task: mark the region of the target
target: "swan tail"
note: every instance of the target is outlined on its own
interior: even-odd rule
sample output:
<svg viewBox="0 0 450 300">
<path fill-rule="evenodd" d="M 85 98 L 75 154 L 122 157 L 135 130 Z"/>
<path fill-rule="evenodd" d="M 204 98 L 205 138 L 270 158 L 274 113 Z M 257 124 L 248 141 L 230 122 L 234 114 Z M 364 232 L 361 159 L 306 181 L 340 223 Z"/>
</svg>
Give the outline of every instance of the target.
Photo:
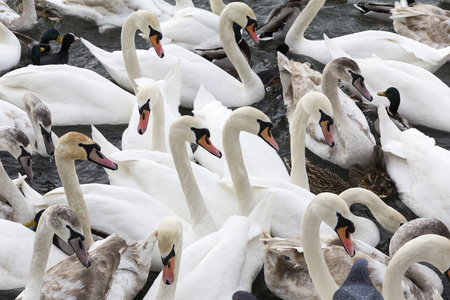
<svg viewBox="0 0 450 300">
<path fill-rule="evenodd" d="M 181 103 L 180 93 L 181 89 L 181 73 L 180 69 L 181 61 L 180 59 L 171 69 L 165 78 L 164 88 L 163 89 L 166 94 L 173 105 L 176 105 L 176 107 L 179 107 Z"/>
<path fill-rule="evenodd" d="M 352 58 L 340 48 L 339 48 L 337 44 L 332 41 L 332 40 L 328 38 L 328 37 L 324 32 L 323 36 L 327 47 L 330 54 L 333 58 L 333 59 L 341 57 L 343 57 Z"/>
<path fill-rule="evenodd" d="M 96 143 L 100 145 L 101 148 L 103 153 L 108 156 L 112 154 L 120 151 L 120 150 L 107 140 L 99 130 L 93 125 L 91 127 L 92 132 L 91 134 L 92 138 Z"/>
</svg>

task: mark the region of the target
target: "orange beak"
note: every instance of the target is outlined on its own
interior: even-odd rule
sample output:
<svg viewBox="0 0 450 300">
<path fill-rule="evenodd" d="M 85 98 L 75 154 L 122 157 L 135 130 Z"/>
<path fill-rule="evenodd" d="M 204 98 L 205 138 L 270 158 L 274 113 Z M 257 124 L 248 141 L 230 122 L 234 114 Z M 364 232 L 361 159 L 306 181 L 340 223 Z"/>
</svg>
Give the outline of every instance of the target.
<svg viewBox="0 0 450 300">
<path fill-rule="evenodd" d="M 253 24 L 248 25 L 246 28 L 247 31 L 252 38 L 255 42 L 257 44 L 259 44 L 258 35 L 257 37 L 256 30 L 256 23 L 251 23 Z"/>
<path fill-rule="evenodd" d="M 163 265 L 163 281 L 166 285 L 170 285 L 174 282 L 175 276 L 174 272 L 175 268 L 175 256 L 169 259 L 167 263 Z"/>
<path fill-rule="evenodd" d="M 335 145 L 334 138 L 332 132 L 332 127 L 331 123 L 327 120 L 319 122 L 326 141 L 329 146 L 332 147 Z"/>
<path fill-rule="evenodd" d="M 279 150 L 279 146 L 278 145 L 274 139 L 270 128 L 269 127 L 265 127 L 260 133 L 260 137 L 264 139 L 268 144 L 276 150 L 278 151 Z"/>
<path fill-rule="evenodd" d="M 163 58 L 164 56 L 164 51 L 160 42 L 160 40 L 156 34 L 151 36 L 150 35 L 150 39 L 155 50 L 157 54 L 160 58 Z"/>
<path fill-rule="evenodd" d="M 212 154 L 217 157 L 220 158 L 222 157 L 222 153 L 215 147 L 207 136 L 206 134 L 202 136 L 197 140 L 197 144 L 199 145 Z"/>
<path fill-rule="evenodd" d="M 354 247 L 351 240 L 351 235 L 348 231 L 348 227 L 346 225 L 345 227 L 341 227 L 336 229 L 336 231 L 342 243 L 348 254 L 352 257 L 356 254 L 355 253 Z"/>
<path fill-rule="evenodd" d="M 140 112 L 140 116 L 137 130 L 140 135 L 144 134 L 147 128 L 150 114 L 150 110 L 145 109 Z"/>
</svg>

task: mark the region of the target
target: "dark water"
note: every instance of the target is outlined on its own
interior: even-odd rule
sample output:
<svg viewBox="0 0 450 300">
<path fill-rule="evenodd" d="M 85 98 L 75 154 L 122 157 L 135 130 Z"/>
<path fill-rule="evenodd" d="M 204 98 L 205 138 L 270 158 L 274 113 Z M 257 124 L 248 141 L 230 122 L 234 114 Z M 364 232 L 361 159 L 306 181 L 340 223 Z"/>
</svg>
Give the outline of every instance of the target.
<svg viewBox="0 0 450 300">
<path fill-rule="evenodd" d="M 359 14 L 352 6 L 359 0 L 328 0 L 315 18 L 306 32 L 306 36 L 311 39 L 322 39 L 322 34 L 326 33 L 329 37 L 333 37 L 364 30 L 378 30 L 393 31 L 392 25 L 387 23 L 367 18 Z M 73 17 L 65 16 L 61 21 L 57 22 L 44 19 L 39 19 L 38 25 L 33 29 L 24 33 L 38 40 L 46 29 L 53 27 L 57 28 L 62 35 L 68 32 L 73 32 L 76 36 L 80 36 L 109 51 L 120 49 L 120 29 L 114 29 L 100 34 L 94 22 Z M 281 86 L 274 86 L 267 89 L 266 97 L 254 106 L 262 110 L 270 117 L 274 124 L 274 135 L 280 147 L 280 156 L 290 156 L 289 144 L 288 125 L 285 115 L 285 109 L 281 95 Z M 35 179 L 32 183 L 32 187 L 42 194 L 55 188 L 61 186 L 54 162 L 48 158 L 36 157 L 33 161 L 33 167 L 35 174 Z M 280 41 L 262 42 L 259 46 L 248 40 L 249 44 L 252 48 L 252 68 L 257 72 L 275 66 L 276 62 L 275 48 Z M 80 42 L 75 42 L 71 47 L 71 56 L 69 64 L 90 69 L 110 79 L 110 77 L 101 65 Z M 80 183 L 109 183 L 104 171 L 96 165 L 86 162 L 78 162 L 77 167 Z M 273 6 L 283 1 L 263 0 L 245 1 L 254 11 L 260 23 L 263 23 Z M 120 147 L 121 134 L 127 125 L 116 126 L 102 125 L 97 127 L 111 142 Z M 279 299 L 269 292 L 264 284 L 262 272 L 254 283 L 253 292 L 260 300 L 267 299 Z M 420 127 L 426 134 L 435 138 L 438 145 L 450 150 L 450 134 Z M 17 177 L 18 163 L 2 152 L 1 158 L 5 168 L 11 177 Z M 308 158 L 313 162 L 328 168 L 346 178 L 346 171 L 332 164 L 322 161 L 311 153 L 307 152 Z M 90 136 L 90 127 L 86 126 L 54 127 L 55 134 L 61 135 L 69 131 L 80 131 Z M 398 199 L 393 199 L 387 203 L 399 210 L 409 220 L 417 217 Z M 450 64 L 448 63 L 439 69 L 435 74 L 448 85 L 450 84 Z M 387 254 L 389 240 L 391 235 L 381 228 L 381 241 L 378 248 Z M 321 71 L 324 66 L 306 57 L 290 54 L 290 58 L 301 62 L 309 61 L 314 68 Z M 356 214 L 371 217 L 367 209 L 358 205 L 354 210 Z M 13 299 L 19 291 L 11 291 L 11 293 L 0 292 L 0 299 Z M 419 2 L 437 5 L 446 9 L 450 9 L 450 5 L 429 0 Z M 194 0 L 195 6 L 209 8 L 209 3 L 205 0 L 198 1 Z M 447 284 L 443 299 L 450 299 L 450 289 Z M 148 48 L 148 46 L 139 38 L 137 48 Z M 6 1 L 13 7 L 17 6 L 16 1 Z M 149 283 L 153 280 L 156 274 L 150 274 Z M 140 299 L 146 293 L 143 291 L 136 299 Z M 29 61 L 23 61 L 19 66 L 27 65 Z M 55 93 L 64 93 L 64 91 L 55 91 Z M 182 113 L 190 113 L 186 109 Z"/>
</svg>

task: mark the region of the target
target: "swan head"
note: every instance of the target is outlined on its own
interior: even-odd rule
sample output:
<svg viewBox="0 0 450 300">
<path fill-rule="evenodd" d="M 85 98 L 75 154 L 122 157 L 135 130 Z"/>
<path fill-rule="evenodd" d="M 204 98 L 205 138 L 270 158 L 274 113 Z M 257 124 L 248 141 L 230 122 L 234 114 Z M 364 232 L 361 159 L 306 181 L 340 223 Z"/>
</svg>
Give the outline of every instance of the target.
<svg viewBox="0 0 450 300">
<path fill-rule="evenodd" d="M 6 126 L 2 126 L 0 129 L 0 143 L 1 147 L 8 151 L 15 159 L 17 159 L 24 170 L 28 178 L 32 180 L 34 175 L 32 168 L 32 157 L 31 159 L 32 148 L 30 142 L 28 138 L 24 132 L 14 127 Z"/>
<path fill-rule="evenodd" d="M 153 45 L 158 56 L 162 58 L 164 56 L 164 52 L 161 44 L 162 34 L 159 21 L 151 12 L 144 10 L 138 10 L 130 15 L 127 19 L 133 20 L 136 26 L 141 32 L 139 35 Z"/>
<path fill-rule="evenodd" d="M 181 222 L 175 217 L 165 217 L 161 222 L 158 229 L 158 245 L 161 255 L 163 266 L 163 282 L 168 285 L 172 285 L 176 280 L 177 270 L 179 270 L 179 264 L 183 240 L 183 232 Z"/>
<path fill-rule="evenodd" d="M 41 223 L 45 222 L 45 225 L 52 231 L 71 246 L 81 263 L 87 268 L 89 268 L 91 264 L 89 257 L 84 246 L 84 236 L 80 221 L 74 212 L 69 207 L 62 205 L 52 205 L 43 212 L 40 218 L 37 231 Z"/>
<path fill-rule="evenodd" d="M 230 19 L 241 27 L 246 29 L 246 30 L 255 42 L 255 43 L 259 44 L 258 37 L 256 33 L 257 24 L 256 17 L 254 13 L 250 7 L 246 4 L 242 2 L 232 2 L 227 5 L 220 15 L 219 23 L 221 23 L 220 19 L 228 18 Z"/>
<path fill-rule="evenodd" d="M 332 148 L 335 144 L 334 138 L 332 133 L 333 117 L 333 113 L 331 103 L 327 96 L 319 92 L 310 92 L 303 96 L 298 103 L 310 116 L 320 124 L 324 137 L 327 143 Z"/>
<path fill-rule="evenodd" d="M 163 101 L 161 92 L 159 88 L 157 87 L 155 83 L 146 83 L 145 85 L 139 86 L 139 90 L 136 96 L 138 105 L 139 117 L 139 121 L 137 130 L 140 135 L 144 134 L 147 128 L 150 115 L 152 109 L 159 101 Z"/>
<path fill-rule="evenodd" d="M 313 198 L 308 206 L 302 221 L 302 228 L 306 227 L 309 225 L 304 225 L 307 216 L 313 215 L 317 220 L 322 221 L 332 228 L 337 234 L 348 254 L 354 257 L 355 251 L 351 239 L 351 235 L 355 230 L 352 214 L 344 200 L 339 196 L 332 193 L 324 192 Z M 305 233 L 302 229 L 302 236 Z"/>
<path fill-rule="evenodd" d="M 47 154 L 51 156 L 54 155 L 55 148 L 53 139 L 52 138 L 52 126 L 51 113 L 49 109 L 39 98 L 36 93 L 30 92 L 26 92 L 24 95 L 23 101 L 27 112 L 33 124 L 38 124 L 39 128 L 42 138 Z M 34 147 L 37 148 L 37 145 Z"/>
<path fill-rule="evenodd" d="M 68 132 L 59 139 L 56 147 L 55 156 L 56 162 L 63 160 L 74 160 L 78 159 L 83 160 L 88 160 L 100 165 L 104 167 L 112 170 L 116 170 L 118 166 L 104 155 L 101 151 L 100 146 L 87 136 L 81 133 L 77 132 Z"/>
<path fill-rule="evenodd" d="M 200 146 L 215 156 L 221 158 L 222 154 L 212 143 L 210 139 L 210 131 L 205 127 L 201 121 L 191 116 L 182 116 L 173 122 L 170 128 L 169 135 L 169 142 L 180 140 L 187 142 L 194 143 Z"/>
<path fill-rule="evenodd" d="M 225 137 L 228 133 L 235 132 L 245 131 L 260 137 L 265 141 L 273 148 L 278 151 L 279 147 L 274 138 L 272 132 L 273 125 L 268 116 L 261 111 L 255 108 L 249 106 L 244 106 L 237 109 L 232 112 L 227 120 L 224 125 L 224 132 L 223 136 Z"/>
<path fill-rule="evenodd" d="M 372 96 L 366 87 L 364 82 L 364 78 L 361 74 L 361 71 L 357 63 L 353 60 L 349 58 L 345 57 L 342 57 L 335 59 L 329 63 L 330 70 L 331 70 L 333 75 L 338 78 L 347 83 L 351 83 L 361 94 L 365 98 L 369 101 L 372 101 L 373 97 Z"/>
</svg>

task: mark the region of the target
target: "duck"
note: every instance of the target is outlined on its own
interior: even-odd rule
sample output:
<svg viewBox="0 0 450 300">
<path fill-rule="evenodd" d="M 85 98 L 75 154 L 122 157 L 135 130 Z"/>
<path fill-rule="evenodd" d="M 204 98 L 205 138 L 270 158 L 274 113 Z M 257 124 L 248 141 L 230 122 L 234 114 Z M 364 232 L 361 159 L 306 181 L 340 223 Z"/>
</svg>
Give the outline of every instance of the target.
<svg viewBox="0 0 450 300">
<path fill-rule="evenodd" d="M 441 113 L 450 107 L 447 95 L 450 93 L 450 87 L 431 72 L 411 64 L 399 61 L 381 59 L 378 57 L 373 57 L 362 59 L 353 58 L 330 39 L 325 36 L 329 50 L 333 57 L 347 57 L 355 60 L 364 76 L 367 89 L 373 91 L 384 91 L 395 82 L 395 87 L 405 100 L 398 109 L 398 113 L 404 117 L 413 125 L 420 125 L 444 131 L 450 131 L 450 126 L 447 121 L 446 115 Z M 380 104 L 387 106 L 391 103 L 386 98 L 375 94 L 370 104 L 375 105 L 376 109 Z M 356 90 L 347 83 L 342 82 L 343 86 L 355 94 Z M 425 102 L 430 93 L 433 94 L 434 99 L 433 103 Z M 427 106 L 427 115 L 422 114 L 422 107 Z M 369 102 L 365 99 L 360 99 L 365 105 Z"/>
<path fill-rule="evenodd" d="M 0 79 L 0 99 L 7 101 L 22 109 L 25 109 L 23 101 L 24 94 L 30 91 L 36 93 L 42 101 L 46 103 L 52 114 L 52 122 L 54 126 L 103 124 L 128 124 L 135 101 L 135 96 L 119 87 L 106 78 L 91 70 L 68 65 L 50 65 L 40 66 L 28 65 L 28 66 L 16 69 L 3 75 Z M 66 92 L 56 96 L 54 90 L 63 90 Z"/>
<path fill-rule="evenodd" d="M 395 5 L 394 3 L 360 2 L 353 4 L 356 9 L 363 15 L 372 18 L 380 20 L 391 23 L 392 22 L 391 15 L 391 11 Z M 407 1 L 403 6 L 413 6 L 417 3 L 413 0 L 407 0 Z"/>
<path fill-rule="evenodd" d="M 266 141 L 255 135 L 246 132 L 242 132 L 240 142 L 245 163 L 249 176 L 254 177 L 275 178 L 280 180 L 289 181 L 290 177 L 286 167 L 276 150 L 271 147 Z M 216 147 L 223 153 L 224 147 L 222 140 L 224 125 L 231 114 L 232 110 L 224 106 L 221 102 L 216 100 L 212 94 L 205 88 L 202 85 L 194 102 L 194 116 L 200 120 L 211 130 L 211 134 L 217 142 L 215 142 Z M 194 158 L 199 164 L 213 172 L 218 174 L 221 178 L 230 176 L 230 171 L 225 159 L 217 159 L 209 154 L 205 149 L 199 148 L 194 153 Z"/>
<path fill-rule="evenodd" d="M 35 212 L 31 203 L 27 201 L 11 179 L 0 162 L 0 179 L 3 188 L 0 193 L 2 202 L 8 202 L 10 206 L 0 208 L 3 212 L 6 208 L 10 212 L 7 219 L 22 224 L 29 222 L 34 216 Z M 0 126 L 0 147 L 8 152 L 19 162 L 29 178 L 33 180 L 31 145 L 26 135 L 20 130 L 14 127 L 8 126 Z"/>
<path fill-rule="evenodd" d="M 219 20 L 219 34 L 226 53 L 237 69 L 241 82 L 223 70 L 199 56 L 181 47 L 174 45 L 165 45 L 164 50 L 164 59 L 160 59 L 153 50 L 135 50 L 133 39 L 135 31 L 139 28 L 132 24 L 146 16 L 145 27 L 138 29 L 148 33 L 149 29 L 148 24 L 162 37 L 159 24 L 155 18 L 150 16 L 148 12 L 138 12 L 129 16 L 129 25 L 124 24 L 122 31 L 122 51 L 108 52 L 96 47 L 82 38 L 83 43 L 102 64 L 111 76 L 114 81 L 128 90 L 134 90 L 130 82 L 130 78 L 147 77 L 157 80 L 164 78 L 174 64 L 181 60 L 181 76 L 182 80 L 181 91 L 181 107 L 192 108 L 194 100 L 201 83 L 220 101 L 227 107 L 237 107 L 254 103 L 265 97 L 265 89 L 260 79 L 251 69 L 234 41 L 235 37 L 232 27 L 233 21 L 243 28 L 247 28 L 253 39 L 258 42 L 254 28 L 256 18 L 249 6 L 241 2 L 228 4 L 226 9 L 221 13 Z M 197 76 L 192 76 L 192 69 L 198 70 Z M 136 71 L 139 64 L 143 72 Z M 125 65 L 131 66 L 125 69 Z M 161 54 L 161 50 L 156 51 Z M 220 86 L 216 83 L 220 81 Z"/>
<path fill-rule="evenodd" d="M 370 280 L 379 292 L 383 292 L 383 285 L 386 281 L 385 273 L 390 257 L 371 246 L 357 239 L 351 239 L 356 254 L 350 258 L 347 251 L 336 236 L 330 237 L 321 236 L 316 245 L 314 255 L 324 257 L 323 266 L 318 264 L 317 259 L 311 262 L 313 270 L 311 270 L 309 261 L 305 260 L 305 252 L 311 247 L 310 234 L 306 240 L 304 234 L 289 239 L 273 238 L 264 238 L 266 255 L 264 271 L 265 280 L 270 290 L 281 298 L 286 299 L 295 294 L 298 298 L 299 293 L 304 293 L 308 299 L 333 299 L 333 294 L 345 280 L 356 259 L 363 258 L 367 260 Z M 438 275 L 430 269 L 421 265 L 415 265 L 409 274 L 402 279 L 402 290 L 407 295 L 419 292 L 424 294 L 426 299 L 430 299 L 434 289 L 443 292 L 443 286 Z M 330 276 L 326 287 L 323 280 L 324 276 Z M 315 271 L 316 278 L 309 276 Z M 279 285 L 281 277 L 284 285 Z M 299 278 L 305 279 L 300 283 Z M 305 230 L 302 223 L 302 231 Z M 322 250 L 319 249 L 322 243 Z M 398 230 L 402 229 L 401 225 Z M 338 197 L 338 195 L 330 194 Z"/>
<path fill-rule="evenodd" d="M 86 268 L 91 267 L 91 261 L 83 243 L 84 237 L 80 222 L 76 215 L 71 209 L 66 206 L 58 205 L 54 205 L 45 210 L 40 217 L 40 221 L 34 238 L 33 253 L 30 264 L 30 269 L 27 283 L 24 290 L 16 299 L 40 299 L 42 283 L 54 233 L 64 240 L 72 247 L 79 262 Z"/>
<path fill-rule="evenodd" d="M 237 290 L 251 291 L 253 282 L 261 269 L 263 261 L 260 238 L 263 228 L 269 228 L 271 201 L 262 201 L 249 217 L 233 215 L 229 217 L 219 230 L 200 239 L 186 248 L 180 248 L 180 236 L 183 231 L 177 219 L 169 218 L 162 221 L 157 235 L 164 234 L 158 242 L 160 248 L 161 256 L 165 266 L 156 279 L 144 299 L 190 299 L 196 296 L 200 299 L 230 299 Z M 216 289 L 205 289 L 204 282 L 209 280 L 214 281 Z M 215 263 L 216 268 L 210 269 L 211 263 Z"/>
<path fill-rule="evenodd" d="M 25 110 L 24 111 L 8 102 L 4 101 L 0 101 L 0 105 L 2 113 L 0 115 L 0 124 L 4 125 L 13 126 L 19 129 L 25 133 L 32 147 L 33 154 L 37 154 L 45 157 L 49 157 L 54 155 L 55 144 L 59 138 L 52 130 L 52 118 L 50 110 L 37 94 L 30 92 L 26 92 L 23 99 Z"/>
<path fill-rule="evenodd" d="M 21 16 L 15 11 L 8 6 L 4 1 L 0 1 L 0 22 L 2 23 L 11 30 L 19 31 L 23 31 L 32 29 L 37 22 L 37 17 L 35 7 L 35 0 L 23 0 L 23 10 Z"/>
<path fill-rule="evenodd" d="M 339 288 L 334 294 L 332 300 L 351 300 L 364 299 L 362 298 L 373 300 L 383 300 L 383 296 L 374 286 L 369 277 L 368 266 L 368 261 L 364 258 L 359 258 L 355 260 L 355 261 L 347 277 L 343 283 Z"/>
<path fill-rule="evenodd" d="M 450 249 L 450 242 L 448 238 L 439 235 L 431 234 L 426 234 L 413 239 L 406 243 L 395 253 L 386 269 L 385 280 L 383 286 L 383 295 L 385 300 L 402 299 L 406 299 L 404 294 L 402 293 L 401 280 L 407 269 L 413 264 L 417 262 L 426 262 L 431 264 L 436 267 L 448 277 L 448 273 L 450 268 L 450 262 L 447 255 L 444 254 Z M 408 299 L 418 299 L 425 296 L 425 295 L 418 293 L 413 293 L 412 297 L 408 297 Z M 443 299 L 438 291 L 433 292 L 433 299 Z M 420 248 L 420 252 L 416 250 Z"/>
<path fill-rule="evenodd" d="M 417 4 L 413 6 L 408 6 L 404 7 L 396 3 L 395 7 L 391 11 L 391 18 L 393 21 L 394 31 L 401 35 L 415 40 L 437 49 L 442 49 L 450 46 L 450 38 L 448 34 L 450 27 L 449 23 L 450 17 L 450 11 L 430 4 Z"/>
<path fill-rule="evenodd" d="M 36 2 L 35 0 L 35 6 L 36 14 L 38 18 L 44 18 L 48 19 L 52 21 L 59 21 L 63 18 L 60 13 L 45 2 L 40 1 Z M 23 11 L 23 2 L 22 0 L 18 0 L 18 7 L 21 12 Z"/>
<path fill-rule="evenodd" d="M 69 60 L 69 49 L 71 45 L 74 41 L 79 40 L 79 37 L 76 37 L 73 33 L 69 33 L 63 36 L 62 45 L 59 52 L 51 54 L 52 55 L 41 56 L 41 52 L 40 45 L 34 45 L 31 49 L 30 56 L 31 60 L 34 65 L 62 64 L 68 64 Z"/>
<path fill-rule="evenodd" d="M 450 54 L 450 46 L 442 49 L 437 49 L 395 33 L 384 31 L 368 30 L 360 32 L 354 33 L 330 39 L 353 58 L 367 58 L 373 55 L 385 60 L 391 60 L 400 61 L 416 65 L 429 71 L 434 72 L 449 60 Z M 287 34 L 284 42 L 291 48 L 293 53 L 308 56 L 316 60 L 325 65 L 333 59 L 328 51 L 325 40 L 309 40 L 304 37 L 304 32 L 325 2 L 324 0 L 315 0 L 309 2 L 294 22 Z"/>
<path fill-rule="evenodd" d="M 445 202 L 447 197 L 445 180 L 440 180 L 438 174 L 444 174 L 450 162 L 450 152 L 447 150 L 436 145 L 435 140 L 415 128 L 402 131 L 392 122 L 383 106 L 378 107 L 378 114 L 380 121 L 380 142 L 385 155 L 387 172 L 395 183 L 401 201 L 413 211 L 418 217 L 432 217 L 440 220 L 449 226 L 450 224 L 446 215 L 447 212 Z M 430 177 L 425 175 L 430 168 L 433 168 L 433 172 L 434 176 Z"/>
<path fill-rule="evenodd" d="M 4 56 L 0 63 L 0 72 L 4 73 L 12 68 L 18 64 L 20 60 L 21 56 L 21 48 L 20 43 L 16 36 L 2 23 L 0 21 L 0 49 Z"/>
<path fill-rule="evenodd" d="M 302 9 L 302 0 L 288 0 L 283 3 L 279 4 L 272 9 L 267 17 L 265 21 L 262 25 L 257 27 L 258 38 L 262 41 L 267 41 L 271 40 L 284 39 L 286 35 L 293 23 L 300 13 Z"/>
<path fill-rule="evenodd" d="M 306 147 L 311 151 L 323 159 L 331 162 L 347 170 L 353 163 L 358 163 L 365 167 L 369 166 L 372 162 L 373 147 L 376 143 L 365 117 L 354 101 L 342 92 L 337 85 L 338 80 L 349 82 L 369 101 L 373 98 L 365 85 L 363 74 L 356 62 L 343 57 L 337 58 L 325 66 L 321 79 L 318 72 L 306 77 L 301 74 L 310 74 L 312 70 L 300 63 L 290 61 L 282 54 L 278 52 L 278 64 L 280 68 L 280 76 L 283 88 L 283 98 L 287 108 L 287 120 L 292 123 L 292 115 L 298 100 L 310 89 L 322 91 L 331 102 L 334 116 L 334 130 L 333 135 L 336 147 L 330 147 L 324 139 L 320 126 L 315 121 L 307 124 L 307 133 L 305 139 Z"/>
<path fill-rule="evenodd" d="M 191 0 L 177 0 L 174 5 L 162 0 L 154 0 L 145 2 L 139 1 L 130 1 L 116 0 L 112 2 L 104 0 L 97 0 L 88 2 L 76 0 L 67 1 L 59 0 L 46 0 L 50 5 L 58 10 L 62 14 L 75 16 L 81 18 L 93 20 L 98 27 L 100 33 L 103 33 L 110 30 L 110 29 L 122 27 L 125 20 L 129 15 L 139 10 L 148 10 L 157 17 L 161 21 L 166 20 L 173 16 L 177 10 L 187 7 L 193 7 L 194 5 Z"/>
<path fill-rule="evenodd" d="M 383 96 L 388 98 L 390 105 L 386 109 L 387 113 L 391 119 L 401 131 L 408 130 L 411 126 L 406 118 L 405 118 L 398 113 L 398 109 L 400 105 L 400 94 L 398 90 L 394 87 L 389 87 L 386 91 L 377 93 L 378 96 Z M 375 119 L 375 128 L 378 134 L 380 134 L 379 125 L 379 119 Z"/>
<path fill-rule="evenodd" d="M 59 31 L 54 28 L 49 28 L 42 36 L 40 42 L 39 42 L 28 36 L 19 32 L 13 32 L 16 37 L 18 38 L 21 45 L 21 58 L 29 58 L 30 56 L 31 48 L 35 45 L 39 45 L 41 53 L 41 55 L 46 55 L 51 53 L 50 41 L 54 40 L 62 44 L 62 38 L 60 35 Z"/>
</svg>

